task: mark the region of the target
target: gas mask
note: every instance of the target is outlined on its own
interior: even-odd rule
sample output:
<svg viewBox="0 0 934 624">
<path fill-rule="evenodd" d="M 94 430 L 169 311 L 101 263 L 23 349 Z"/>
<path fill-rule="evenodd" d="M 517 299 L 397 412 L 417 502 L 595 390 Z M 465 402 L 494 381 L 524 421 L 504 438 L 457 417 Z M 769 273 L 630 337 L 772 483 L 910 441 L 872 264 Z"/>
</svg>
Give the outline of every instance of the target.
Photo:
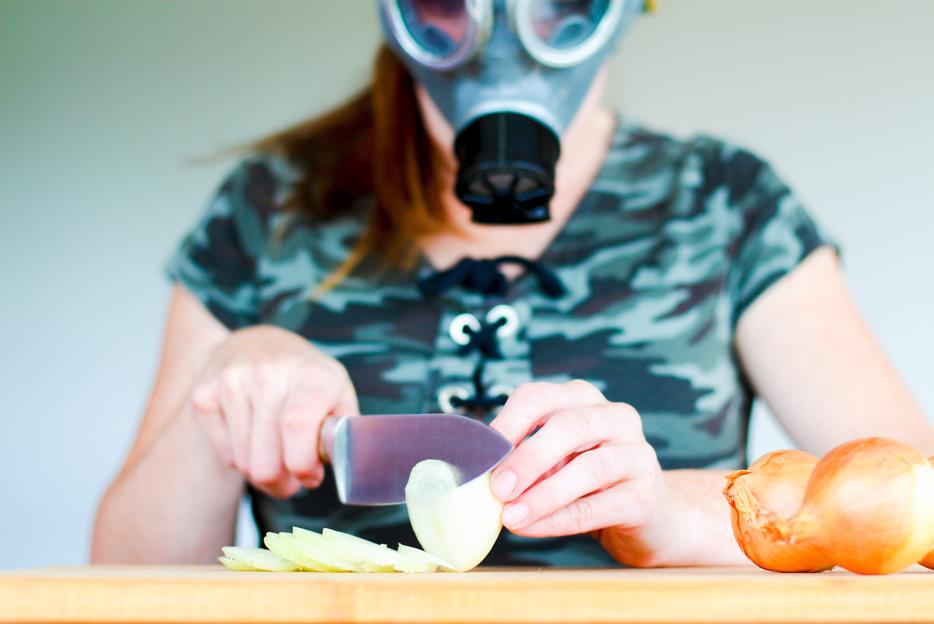
<svg viewBox="0 0 934 624">
<path fill-rule="evenodd" d="M 513 224 L 543 222 L 549 219 L 549 202 L 554 193 L 555 168 L 560 152 L 560 138 L 578 109 L 596 75 L 626 28 L 649 5 L 649 0 L 382 0 L 380 13 L 387 40 L 454 129 L 456 138 L 454 148 L 459 165 L 455 190 L 457 197 L 472 210 L 473 222 L 489 224 Z"/>
</svg>

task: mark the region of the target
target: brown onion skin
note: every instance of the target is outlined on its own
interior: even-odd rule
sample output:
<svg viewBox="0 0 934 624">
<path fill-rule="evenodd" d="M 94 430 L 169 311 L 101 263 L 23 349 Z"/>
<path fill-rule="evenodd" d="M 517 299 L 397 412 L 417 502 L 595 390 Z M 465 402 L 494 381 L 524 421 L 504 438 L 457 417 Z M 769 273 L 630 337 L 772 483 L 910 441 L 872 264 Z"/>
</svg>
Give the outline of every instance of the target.
<svg viewBox="0 0 934 624">
<path fill-rule="evenodd" d="M 926 557 L 919 562 L 921 565 L 930 569 L 934 570 L 934 550 L 931 550 L 926 556 Z M 934 457 L 930 457 L 928 461 L 934 467 Z"/>
<path fill-rule="evenodd" d="M 789 533 L 795 541 L 814 544 L 837 564 L 851 571 L 866 574 L 883 574 L 901 570 L 923 559 L 934 543 L 934 488 L 934 468 L 921 453 L 909 445 L 883 438 L 866 438 L 841 444 L 820 460 L 810 478 L 802 507 L 793 522 Z"/>
<path fill-rule="evenodd" d="M 745 470 L 735 472 L 727 476 L 727 484 L 723 492 L 730 505 L 733 531 L 739 545 L 748 558 L 763 569 L 780 572 L 815 572 L 829 569 L 834 565 L 824 554 L 812 545 L 792 543 L 783 537 L 788 524 L 801 507 L 809 478 L 818 462 L 817 458 L 803 451 L 787 450 L 772 452 L 762 457 Z"/>
</svg>

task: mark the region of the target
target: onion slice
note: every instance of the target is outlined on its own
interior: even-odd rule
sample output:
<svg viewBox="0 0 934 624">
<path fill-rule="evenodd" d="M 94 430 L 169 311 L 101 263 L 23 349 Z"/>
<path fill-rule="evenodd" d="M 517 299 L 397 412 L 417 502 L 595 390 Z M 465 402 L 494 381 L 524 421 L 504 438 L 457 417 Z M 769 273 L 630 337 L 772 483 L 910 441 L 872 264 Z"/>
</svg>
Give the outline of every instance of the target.
<svg viewBox="0 0 934 624">
<path fill-rule="evenodd" d="M 457 572 L 453 565 L 432 554 L 420 549 L 411 547 L 403 544 L 399 544 L 397 552 L 403 556 L 423 562 L 425 564 L 433 567 L 432 571 L 438 569 L 445 572 Z"/>
<path fill-rule="evenodd" d="M 397 552 L 384 545 L 380 545 L 362 538 L 328 528 L 324 528 L 322 532 L 322 538 L 333 546 L 335 554 L 356 566 L 359 571 L 368 572 L 395 572 L 402 562 Z"/>
<path fill-rule="evenodd" d="M 228 546 L 222 548 L 223 557 L 219 557 L 219 561 L 229 569 L 241 571 L 262 571 L 283 572 L 294 571 L 300 569 L 294 563 L 280 557 L 266 549 Z"/>
<path fill-rule="evenodd" d="M 456 571 L 454 566 L 438 557 L 419 549 L 400 544 L 398 550 L 349 534 L 327 528 L 323 529 L 321 534 L 299 527 L 294 527 L 292 532 L 268 533 L 263 540 L 268 550 L 260 548 L 222 547 L 223 555 L 217 559 L 228 569 L 238 571 L 289 571 L 390 573 L 395 572 L 418 573 L 430 573 L 438 571 Z"/>
<path fill-rule="evenodd" d="M 276 533 L 269 532 L 264 539 L 264 543 L 270 551 L 294 564 L 304 570 L 322 572 L 349 572 L 357 570 L 356 566 L 342 559 L 323 554 L 321 550 L 307 541 L 299 539 L 295 534 L 286 532 Z"/>
<path fill-rule="evenodd" d="M 928 568 L 934 570 L 934 549 L 932 549 L 919 563 L 923 566 Z M 929 457 L 928 461 L 930 465 L 934 466 L 934 457 Z"/>
</svg>

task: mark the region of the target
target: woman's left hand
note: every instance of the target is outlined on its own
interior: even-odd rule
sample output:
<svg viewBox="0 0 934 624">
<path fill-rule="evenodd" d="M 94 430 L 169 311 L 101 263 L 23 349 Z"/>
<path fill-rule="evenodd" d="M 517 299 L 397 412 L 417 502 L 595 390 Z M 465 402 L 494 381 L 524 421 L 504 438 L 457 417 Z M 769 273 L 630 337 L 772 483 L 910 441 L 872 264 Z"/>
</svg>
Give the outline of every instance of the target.
<svg viewBox="0 0 934 624">
<path fill-rule="evenodd" d="M 670 494 L 655 452 L 644 436 L 640 415 L 631 405 L 608 402 L 596 386 L 578 380 L 562 384 L 532 383 L 518 386 L 491 425 L 517 446 L 493 473 L 491 485 L 494 494 L 505 503 L 502 523 L 514 533 L 532 538 L 591 533 L 621 562 L 637 566 L 662 565 L 672 559 L 681 539 L 675 502 Z"/>
</svg>

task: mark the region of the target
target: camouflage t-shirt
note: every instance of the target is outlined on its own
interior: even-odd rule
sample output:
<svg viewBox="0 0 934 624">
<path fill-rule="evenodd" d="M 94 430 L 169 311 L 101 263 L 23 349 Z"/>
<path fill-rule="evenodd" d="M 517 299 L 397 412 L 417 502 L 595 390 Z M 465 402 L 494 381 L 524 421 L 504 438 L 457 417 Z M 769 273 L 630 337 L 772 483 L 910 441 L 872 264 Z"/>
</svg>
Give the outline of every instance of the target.
<svg viewBox="0 0 934 624">
<path fill-rule="evenodd" d="M 511 284 L 498 278 L 497 262 L 466 261 L 448 272 L 433 270 L 423 258 L 412 271 L 358 272 L 317 298 L 314 289 L 343 261 L 364 228 L 372 203 L 362 201 L 340 217 L 321 223 L 279 211 L 297 171 L 281 159 L 259 155 L 243 161 L 225 181 L 203 217 L 168 264 L 168 273 L 201 300 L 219 321 L 232 330 L 256 324 L 272 324 L 297 332 L 344 364 L 353 380 L 363 414 L 431 412 L 465 410 L 488 421 L 514 386 L 534 380 L 561 382 L 580 377 L 598 386 L 609 400 L 631 403 L 641 414 L 646 435 L 664 468 L 738 468 L 746 465 L 747 427 L 753 398 L 732 343 L 738 317 L 764 291 L 827 240 L 789 189 L 766 163 L 743 149 L 706 137 L 680 141 L 621 122 L 601 171 L 569 220 L 541 257 Z M 323 486 L 281 502 L 253 490 L 253 511 L 261 532 L 330 526 L 386 544 L 416 544 L 403 506 L 372 508 L 340 506 L 329 471 Z M 486 564 L 602 566 L 615 563 L 590 536 L 526 540 L 504 531 Z"/>
</svg>

